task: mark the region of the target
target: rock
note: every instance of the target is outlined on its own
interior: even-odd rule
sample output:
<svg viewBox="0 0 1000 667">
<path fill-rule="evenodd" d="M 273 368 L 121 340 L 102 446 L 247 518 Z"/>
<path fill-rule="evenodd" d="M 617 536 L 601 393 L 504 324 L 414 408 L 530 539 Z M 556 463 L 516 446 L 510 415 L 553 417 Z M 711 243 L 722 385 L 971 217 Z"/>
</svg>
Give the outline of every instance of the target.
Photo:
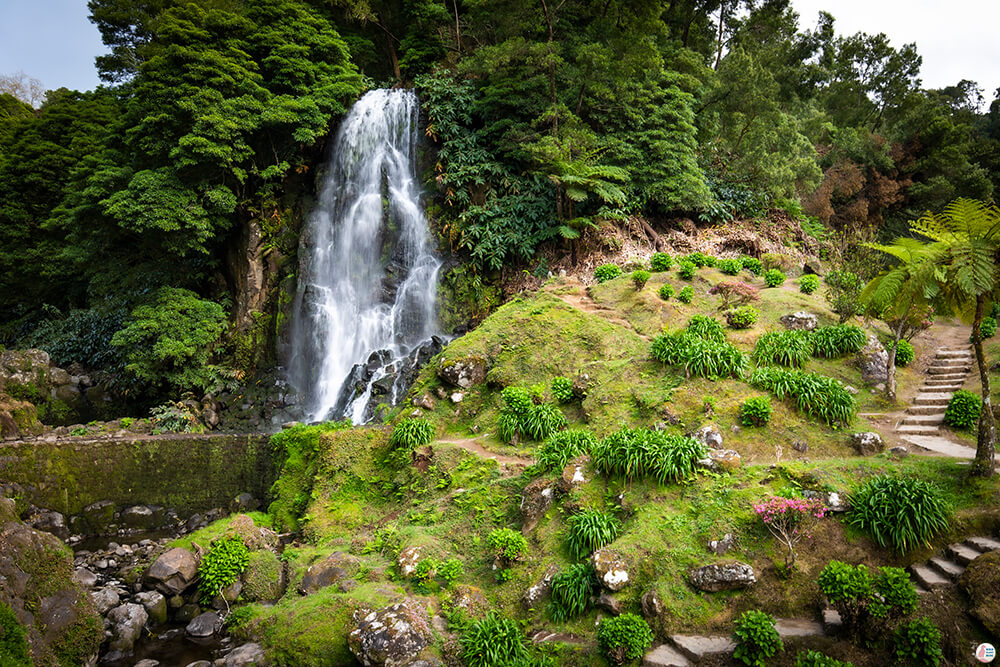
<svg viewBox="0 0 1000 667">
<path fill-rule="evenodd" d="M 152 659 L 143 659 L 136 663 L 133 667 L 159 667 L 161 663 L 159 661 Z"/>
<path fill-rule="evenodd" d="M 55 366 L 49 368 L 49 377 L 52 385 L 60 385 L 79 384 L 79 378 L 76 378 L 77 382 L 72 382 L 71 375 L 65 370 Z"/>
<path fill-rule="evenodd" d="M 909 450 L 904 446 L 894 446 L 889 449 L 889 453 L 895 458 L 900 459 L 906 458 L 909 454 Z"/>
<path fill-rule="evenodd" d="M 207 637 L 211 636 L 220 630 L 222 626 L 221 620 L 218 614 L 213 611 L 201 613 L 191 620 L 186 626 L 185 631 L 189 636 L 196 637 Z"/>
<path fill-rule="evenodd" d="M 251 517 L 245 514 L 240 514 L 232 519 L 226 531 L 226 535 L 239 537 L 244 544 L 251 551 L 256 551 L 262 549 L 273 549 L 277 547 L 279 542 L 278 534 L 274 530 L 256 525 Z M 249 502 L 256 502 L 251 498 Z"/>
<path fill-rule="evenodd" d="M 5 440 L 17 439 L 25 437 L 41 435 L 44 428 L 38 420 L 36 406 L 28 401 L 15 400 L 0 392 L 0 439 Z"/>
<path fill-rule="evenodd" d="M 159 556 L 146 572 L 145 580 L 162 593 L 166 595 L 171 595 L 183 593 L 195 582 L 197 575 L 198 560 L 190 551 L 178 547 L 169 550 Z"/>
<path fill-rule="evenodd" d="M 60 539 L 64 540 L 70 536 L 70 532 L 64 517 L 61 513 L 55 511 L 42 509 L 33 512 L 27 521 L 33 528 L 51 533 Z"/>
<path fill-rule="evenodd" d="M 641 599 L 641 608 L 643 616 L 648 620 L 656 619 L 663 613 L 665 608 L 661 598 L 656 591 L 651 589 L 644 594 Z"/>
<path fill-rule="evenodd" d="M 421 546 L 413 546 L 401 550 L 398 556 L 397 564 L 401 574 L 405 577 L 410 577 L 416 571 L 416 567 L 421 559 L 423 550 Z"/>
<path fill-rule="evenodd" d="M 412 400 L 412 404 L 416 407 L 422 408 L 426 410 L 433 410 L 435 406 L 435 400 L 428 394 L 424 394 Z"/>
<path fill-rule="evenodd" d="M 752 566 L 738 561 L 732 561 L 727 563 L 713 564 L 694 569 L 689 574 L 689 581 L 696 588 L 703 591 L 714 592 L 747 588 L 757 581 Z"/>
<path fill-rule="evenodd" d="M 723 555 L 732 549 L 734 545 L 734 536 L 730 533 L 726 533 L 721 540 L 713 540 L 708 543 L 709 550 L 718 555 Z"/>
<path fill-rule="evenodd" d="M 742 463 L 740 454 L 736 450 L 720 449 L 710 449 L 708 452 L 708 457 L 697 462 L 701 467 L 712 470 L 721 471 L 731 471 L 740 467 Z"/>
<path fill-rule="evenodd" d="M 214 667 L 212 662 L 205 660 L 200 660 L 188 664 L 184 667 Z"/>
<path fill-rule="evenodd" d="M 268 550 L 262 550 L 251 553 L 247 567 L 243 574 L 243 595 L 248 601 L 269 602 L 277 601 L 285 592 L 287 585 L 287 578 L 284 566 L 275 553 Z"/>
<path fill-rule="evenodd" d="M 91 588 L 95 586 L 97 582 L 97 577 L 92 571 L 86 568 L 80 567 L 75 570 L 72 579 L 86 588 Z"/>
<path fill-rule="evenodd" d="M 468 616 L 477 617 L 482 615 L 489 611 L 491 607 L 489 601 L 480 589 L 476 587 L 465 585 L 457 585 L 452 593 L 450 600 L 452 609 L 462 609 Z"/>
<path fill-rule="evenodd" d="M 818 327 L 818 318 L 815 314 L 804 311 L 799 311 L 794 313 L 783 315 L 779 321 L 786 329 L 812 331 Z"/>
<path fill-rule="evenodd" d="M 707 424 L 696 430 L 692 437 L 705 445 L 711 449 L 722 449 L 723 445 L 723 439 L 720 430 L 713 424 Z"/>
<path fill-rule="evenodd" d="M 884 443 L 879 433 L 875 432 L 859 432 L 853 433 L 850 437 L 850 443 L 855 450 L 862 456 L 870 456 L 884 451 L 885 447 Z"/>
<path fill-rule="evenodd" d="M 859 394 L 859 390 L 855 387 L 851 385 L 843 385 L 844 389 L 850 394 L 855 396 Z"/>
<path fill-rule="evenodd" d="M 194 603 L 184 603 L 174 614 L 174 621 L 180 623 L 188 623 L 194 619 L 202 613 L 202 611 L 199 605 Z"/>
<path fill-rule="evenodd" d="M 114 523 L 115 519 L 115 507 L 114 503 L 108 500 L 101 500 L 84 507 L 80 515 L 81 525 L 78 532 L 96 535 L 106 534 Z"/>
<path fill-rule="evenodd" d="M 229 508 L 231 513 L 237 513 L 253 511 L 259 509 L 261 502 L 249 493 L 245 492 L 240 494 L 230 502 Z"/>
<path fill-rule="evenodd" d="M 802 270 L 803 274 L 808 274 L 820 276 L 822 275 L 821 271 L 821 267 L 818 261 L 812 260 L 806 260 L 802 266 Z"/>
<path fill-rule="evenodd" d="M 539 601 L 550 592 L 552 579 L 559 571 L 558 566 L 550 565 L 539 582 L 526 589 L 521 599 L 522 604 L 525 608 L 530 609 L 535 608 Z"/>
<path fill-rule="evenodd" d="M 242 579 L 236 579 L 235 581 L 221 590 L 218 595 L 213 598 L 212 603 L 212 608 L 220 611 L 230 609 L 231 605 L 238 600 L 243 587 Z"/>
<path fill-rule="evenodd" d="M 142 605 L 131 603 L 127 603 L 116 607 L 107 613 L 107 620 L 111 630 L 111 640 L 108 648 L 127 654 L 131 654 L 135 643 L 139 638 L 148 619 L 148 615 Z"/>
<path fill-rule="evenodd" d="M 808 452 L 809 447 L 808 443 L 802 440 L 794 440 L 792 443 L 792 448 L 796 451 L 802 453 Z"/>
<path fill-rule="evenodd" d="M 991 635 L 1000 637 L 1000 551 L 990 551 L 975 558 L 968 565 L 959 580 L 961 587 L 968 593 L 970 600 L 969 613 L 978 619 Z"/>
<path fill-rule="evenodd" d="M 120 521 L 123 526 L 136 530 L 143 531 L 151 530 L 160 527 L 162 516 L 162 509 L 159 513 L 151 507 L 143 505 L 129 506 L 120 512 Z"/>
<path fill-rule="evenodd" d="M 464 394 L 461 392 L 454 392 L 450 394 L 450 400 L 453 404 L 457 404 L 462 402 L 464 398 Z"/>
<path fill-rule="evenodd" d="M 364 667 L 400 667 L 413 664 L 422 652 L 431 642 L 433 635 L 427 620 L 428 612 L 413 599 L 407 600 L 376 611 L 356 611 L 354 617 L 356 626 L 348 635 L 348 647 Z"/>
<path fill-rule="evenodd" d="M 857 353 L 854 361 L 861 372 L 862 379 L 866 384 L 871 385 L 887 382 L 887 370 L 888 354 L 885 348 L 879 341 L 875 335 L 868 332 L 866 345 Z"/>
<path fill-rule="evenodd" d="M 120 597 L 116 589 L 110 586 L 108 586 L 91 593 L 91 597 L 95 608 L 98 614 L 103 615 L 113 608 L 119 606 L 120 602 Z"/>
<path fill-rule="evenodd" d="M 584 457 L 578 461 L 567 464 L 564 468 L 560 478 L 560 489 L 566 493 L 588 481 L 585 472 L 586 465 L 589 461 L 589 457 Z"/>
<path fill-rule="evenodd" d="M 38 349 L 27 349 L 25 350 L 8 350 L 0 351 L 0 393 L 5 393 L 34 402 L 48 396 L 50 388 L 50 377 L 49 373 L 50 359 L 47 353 Z"/>
<path fill-rule="evenodd" d="M 250 643 L 239 646 L 229 653 L 225 658 L 224 667 L 241 667 L 262 666 L 267 664 L 265 653 L 262 646 L 257 643 Z"/>
<path fill-rule="evenodd" d="M 625 561 L 615 552 L 603 547 L 593 553 L 590 560 L 599 581 L 603 587 L 612 592 L 619 591 L 626 586 L 629 580 L 628 566 Z"/>
<path fill-rule="evenodd" d="M 139 592 L 135 597 L 136 601 L 143 606 L 146 611 L 151 622 L 158 625 L 166 623 L 167 619 L 167 602 L 165 597 L 158 592 L 152 591 Z"/>
<path fill-rule="evenodd" d="M 622 603 L 612 595 L 606 592 L 601 592 L 594 602 L 595 606 L 599 609 L 606 611 L 616 616 L 622 613 Z"/>
<path fill-rule="evenodd" d="M 437 370 L 439 377 L 446 382 L 462 389 L 467 389 L 485 382 L 487 371 L 487 361 L 479 355 L 471 355 L 463 358 L 452 360 L 441 360 Z"/>
<path fill-rule="evenodd" d="M 520 510 L 523 522 L 522 532 L 526 534 L 535 528 L 538 522 L 552 506 L 555 496 L 555 491 L 550 481 L 545 479 L 537 479 L 526 486 L 522 494 L 522 500 L 520 504 Z"/>
<path fill-rule="evenodd" d="M 342 552 L 334 552 L 321 561 L 310 566 L 303 577 L 298 589 L 301 594 L 312 594 L 325 587 L 333 585 L 349 576 L 348 568 L 354 569 L 358 563 L 358 558 Z"/>
</svg>

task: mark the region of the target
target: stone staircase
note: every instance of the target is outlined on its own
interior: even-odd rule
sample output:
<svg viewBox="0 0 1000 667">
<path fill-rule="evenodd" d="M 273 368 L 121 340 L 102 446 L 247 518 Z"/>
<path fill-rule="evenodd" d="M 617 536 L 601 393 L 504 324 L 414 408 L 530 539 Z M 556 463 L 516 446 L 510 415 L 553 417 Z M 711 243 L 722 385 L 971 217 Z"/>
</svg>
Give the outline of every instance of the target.
<svg viewBox="0 0 1000 667">
<path fill-rule="evenodd" d="M 960 543 L 955 543 L 948 546 L 943 556 L 932 557 L 924 564 L 912 564 L 909 569 L 910 575 L 919 593 L 925 593 L 929 591 L 954 586 L 968 564 L 978 556 L 989 551 L 1000 550 L 1000 540 L 988 537 L 970 537 Z"/>
<path fill-rule="evenodd" d="M 971 346 L 943 347 L 938 349 L 934 360 L 927 370 L 924 382 L 903 420 L 896 428 L 897 433 L 908 435 L 937 435 L 944 420 L 945 411 L 952 394 L 963 387 L 974 362 Z"/>
</svg>

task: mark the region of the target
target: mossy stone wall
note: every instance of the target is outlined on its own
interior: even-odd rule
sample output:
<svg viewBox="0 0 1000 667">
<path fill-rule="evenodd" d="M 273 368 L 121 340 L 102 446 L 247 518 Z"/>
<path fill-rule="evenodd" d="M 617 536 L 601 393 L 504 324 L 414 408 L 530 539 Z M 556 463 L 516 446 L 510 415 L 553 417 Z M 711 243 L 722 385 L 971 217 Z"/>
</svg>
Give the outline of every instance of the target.
<svg viewBox="0 0 1000 667">
<path fill-rule="evenodd" d="M 33 441 L 0 442 L 0 482 L 12 482 L 20 486 L 27 500 L 38 506 L 58 511 L 68 516 L 78 514 L 91 503 L 109 500 L 119 509 L 133 505 L 152 505 L 175 509 L 182 516 L 216 507 L 227 507 L 232 499 L 244 491 L 265 502 L 275 474 L 268 435 L 166 435 L 131 439 L 93 440 L 66 439 L 53 442 Z"/>
</svg>

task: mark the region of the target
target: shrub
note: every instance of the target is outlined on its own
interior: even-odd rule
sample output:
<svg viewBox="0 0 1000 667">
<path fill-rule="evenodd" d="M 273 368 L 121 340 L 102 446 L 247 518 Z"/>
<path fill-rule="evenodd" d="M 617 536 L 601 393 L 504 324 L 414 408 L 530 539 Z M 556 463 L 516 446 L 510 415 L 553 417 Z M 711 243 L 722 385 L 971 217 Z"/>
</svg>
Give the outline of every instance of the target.
<svg viewBox="0 0 1000 667">
<path fill-rule="evenodd" d="M 713 263 L 709 263 L 710 257 L 698 251 L 697 252 L 691 253 L 681 259 L 682 262 L 686 261 L 694 264 L 697 268 L 701 268 L 705 266 L 714 266 L 714 258 L 710 258 Z"/>
<path fill-rule="evenodd" d="M 747 610 L 736 621 L 733 637 L 737 645 L 734 654 L 735 658 L 752 667 L 766 667 L 767 659 L 771 658 L 784 649 L 783 643 L 776 629 L 774 617 L 762 611 L 756 610 Z"/>
<path fill-rule="evenodd" d="M 643 288 L 651 276 L 649 271 L 642 269 L 637 269 L 631 273 L 631 279 L 637 291 Z"/>
<path fill-rule="evenodd" d="M 437 569 L 437 573 L 440 578 L 445 581 L 447 586 L 450 587 L 463 575 L 463 566 L 461 561 L 456 558 L 450 558 L 438 564 Z"/>
<path fill-rule="evenodd" d="M 865 283 L 853 272 L 845 270 L 832 270 L 824 277 L 824 281 L 827 285 L 826 299 L 831 308 L 839 316 L 839 320 L 842 324 L 859 312 L 860 304 L 860 296 Z"/>
<path fill-rule="evenodd" d="M 799 652 L 796 658 L 795 667 L 853 667 L 852 663 L 840 661 L 814 650 Z"/>
<path fill-rule="evenodd" d="M 594 277 L 597 282 L 602 283 L 618 277 L 622 274 L 621 268 L 614 264 L 604 264 L 596 268 L 594 272 Z"/>
<path fill-rule="evenodd" d="M 763 273 L 764 269 L 762 261 L 760 259 L 748 256 L 742 256 L 741 261 L 742 267 L 755 275 L 759 276 Z"/>
<path fill-rule="evenodd" d="M 801 330 L 780 330 L 767 332 L 757 340 L 753 354 L 754 361 L 759 365 L 778 365 L 792 367 L 802 367 L 812 354 L 813 348 L 812 340 L 808 332 Z"/>
<path fill-rule="evenodd" d="M 694 289 L 690 286 L 684 286 L 679 292 L 677 297 L 679 301 L 686 304 L 691 303 L 694 295 Z"/>
<path fill-rule="evenodd" d="M 694 475 L 697 461 L 707 456 L 706 446 L 695 439 L 679 435 L 645 429 L 632 429 L 625 427 L 613 433 L 596 444 L 591 450 L 591 457 L 596 469 L 609 476 L 620 476 L 630 480 L 646 476 L 655 478 L 659 483 L 678 482 Z"/>
<path fill-rule="evenodd" d="M 625 613 L 615 617 L 602 619 L 597 631 L 598 642 L 602 651 L 609 661 L 617 665 L 623 665 L 630 661 L 637 660 L 642 657 L 646 650 L 653 642 L 654 634 L 645 620 L 636 614 L 632 613 Z"/>
<path fill-rule="evenodd" d="M 32 664 L 30 657 L 25 629 L 18 621 L 12 609 L 5 602 L 0 602 L 0 666 L 7 667 L 19 667 Z"/>
<path fill-rule="evenodd" d="M 812 294 L 819 288 L 820 284 L 819 277 L 813 274 L 804 274 L 799 280 L 800 292 L 807 294 Z"/>
<path fill-rule="evenodd" d="M 596 443 L 595 437 L 588 431 L 580 429 L 570 429 L 555 433 L 548 438 L 536 453 L 536 467 L 543 472 L 553 470 L 562 470 L 571 459 L 589 452 Z"/>
<path fill-rule="evenodd" d="M 506 527 L 492 530 L 487 539 L 487 546 L 492 556 L 497 559 L 505 566 L 509 566 L 526 555 L 528 550 L 527 541 L 520 532 Z"/>
<path fill-rule="evenodd" d="M 713 286 L 709 291 L 710 294 L 718 294 L 722 300 L 721 309 L 727 309 L 733 306 L 739 306 L 755 302 L 759 300 L 760 290 L 756 287 L 742 281 L 723 281 Z"/>
<path fill-rule="evenodd" d="M 748 427 L 752 426 L 761 427 L 766 426 L 773 412 L 769 397 L 762 396 L 748 399 L 741 404 L 740 411 L 740 418 L 743 425 Z"/>
<path fill-rule="evenodd" d="M 193 409 L 182 401 L 168 402 L 150 409 L 150 418 L 154 434 L 173 432 L 174 433 L 198 433 L 206 430 Z M 85 433 L 70 433 L 74 435 L 84 435 Z"/>
<path fill-rule="evenodd" d="M 661 299 L 668 300 L 674 296 L 675 290 L 673 286 L 668 284 L 663 284 L 660 288 L 658 293 Z"/>
<path fill-rule="evenodd" d="M 672 334 L 661 334 L 654 339 L 651 348 L 651 356 L 663 364 L 682 366 L 687 377 L 742 377 L 749 370 L 749 361 L 733 344 L 705 340 L 686 331 L 682 331 Z"/>
<path fill-rule="evenodd" d="M 491 611 L 483 618 L 468 625 L 462 633 L 460 641 L 462 658 L 468 667 L 498 667 L 517 666 L 526 664 L 530 657 L 525 638 L 516 622 L 501 615 L 495 611 Z"/>
<path fill-rule="evenodd" d="M 533 440 L 543 440 L 567 424 L 567 420 L 558 407 L 550 404 L 542 404 L 534 406 L 521 422 L 519 430 Z"/>
<path fill-rule="evenodd" d="M 679 263 L 678 274 L 683 280 L 692 280 L 695 274 L 697 266 L 689 260 L 683 260 Z"/>
<path fill-rule="evenodd" d="M 788 272 L 794 267 L 795 263 L 793 258 L 789 255 L 778 253 L 765 253 L 762 257 L 762 265 L 765 270 L 778 270 L 782 272 Z"/>
<path fill-rule="evenodd" d="M 438 561 L 433 558 L 425 558 L 417 563 L 412 576 L 416 590 L 425 594 L 428 592 L 428 587 L 434 576 L 439 565 Z"/>
<path fill-rule="evenodd" d="M 773 496 L 764 502 L 753 506 L 754 511 L 774 537 L 778 539 L 786 549 L 785 567 L 789 570 L 795 566 L 795 545 L 805 537 L 809 537 L 809 529 L 815 520 L 823 518 L 825 514 L 825 506 L 818 500 L 812 499 L 789 498 Z"/>
<path fill-rule="evenodd" d="M 725 331 L 721 322 L 709 316 L 697 314 L 690 318 L 687 327 L 687 332 L 705 340 L 720 343 L 726 341 Z"/>
<path fill-rule="evenodd" d="M 551 582 L 551 599 L 549 610 L 551 617 L 558 622 L 563 622 L 577 618 L 585 612 L 589 606 L 591 597 L 597 588 L 598 584 L 593 568 L 587 562 L 573 565 L 555 575 Z"/>
<path fill-rule="evenodd" d="M 540 388 L 531 391 L 522 387 L 507 387 L 501 393 L 501 398 L 505 402 L 497 423 L 499 437 L 505 442 L 513 442 L 519 435 L 536 440 L 543 440 L 566 425 L 567 420 L 558 407 L 550 404 L 536 404 L 533 394 L 540 399 L 544 391 Z"/>
<path fill-rule="evenodd" d="M 734 329 L 747 329 L 753 326 L 759 320 L 759 312 L 751 306 L 745 305 L 727 311 L 725 315 L 729 326 Z"/>
<path fill-rule="evenodd" d="M 980 325 L 980 334 L 982 339 L 992 338 L 996 333 L 998 325 L 997 320 L 993 317 L 987 316 L 982 318 Z"/>
<path fill-rule="evenodd" d="M 756 388 L 772 392 L 780 398 L 791 397 L 799 410 L 830 425 L 849 423 L 856 412 L 856 403 L 854 398 L 841 383 L 832 378 L 814 373 L 805 373 L 801 371 L 766 367 L 756 369 L 750 377 L 750 384 Z"/>
<path fill-rule="evenodd" d="M 941 633 L 931 620 L 924 618 L 913 620 L 897 628 L 895 635 L 895 652 L 897 660 L 908 665 L 915 665 L 921 667 L 937 667 L 944 658 L 940 643 L 941 639 Z"/>
<path fill-rule="evenodd" d="M 565 377 L 560 376 L 553 378 L 551 384 L 551 389 L 553 397 L 560 403 L 569 403 L 574 399 L 573 384 L 571 380 Z"/>
<path fill-rule="evenodd" d="M 650 259 L 650 266 L 652 271 L 657 272 L 664 272 L 669 270 L 673 264 L 673 259 L 669 254 L 661 252 L 655 252 Z"/>
<path fill-rule="evenodd" d="M 918 595 L 912 581 L 902 568 L 880 567 L 874 576 L 864 564 L 853 566 L 833 559 L 821 572 L 818 579 L 819 588 L 828 601 L 840 613 L 845 631 L 871 639 L 879 638 L 895 620 L 914 611 L 918 603 Z"/>
<path fill-rule="evenodd" d="M 966 390 L 958 390 L 951 395 L 944 417 L 944 424 L 957 429 L 971 429 L 976 426 L 981 414 L 981 399 L 973 392 Z"/>
<path fill-rule="evenodd" d="M 705 255 L 703 259 L 704 266 L 711 267 L 715 267 L 718 261 L 716 257 L 709 255 Z"/>
<path fill-rule="evenodd" d="M 783 284 L 786 278 L 784 273 L 777 269 L 769 269 L 764 274 L 764 281 L 767 287 L 777 287 Z"/>
<path fill-rule="evenodd" d="M 198 568 L 199 581 L 198 585 L 202 604 L 207 605 L 224 589 L 234 583 L 239 576 L 246 568 L 249 562 L 249 551 L 239 536 L 218 539 L 211 547 L 207 554 L 203 556 Z"/>
<path fill-rule="evenodd" d="M 855 353 L 861 350 L 866 343 L 867 338 L 863 330 L 857 325 L 838 324 L 818 328 L 811 332 L 813 348 L 813 354 L 818 357 L 833 358 Z"/>
<path fill-rule="evenodd" d="M 904 367 L 911 363 L 915 357 L 915 351 L 912 345 L 908 341 L 900 340 L 897 344 L 896 348 L 895 365 L 898 367 Z"/>
<path fill-rule="evenodd" d="M 389 443 L 393 448 L 411 450 L 430 443 L 434 435 L 434 427 L 428 420 L 417 418 L 405 418 L 395 425 L 389 439 Z"/>
<path fill-rule="evenodd" d="M 567 543 L 572 556 L 577 559 L 584 558 L 594 551 L 607 545 L 615 540 L 620 529 L 620 523 L 617 518 L 612 515 L 593 509 L 584 509 L 570 517 L 568 521 Z"/>
<path fill-rule="evenodd" d="M 850 496 L 851 509 L 848 516 L 849 524 L 868 532 L 879 545 L 892 547 L 902 553 L 921 545 L 927 546 L 931 537 L 947 529 L 948 525 L 949 508 L 939 488 L 931 483 L 911 478 L 884 476 L 877 476 L 869 479 Z"/>
<path fill-rule="evenodd" d="M 718 269 L 722 274 L 737 276 L 742 269 L 742 262 L 738 259 L 725 258 L 727 259 L 720 259 L 717 264 Z"/>
</svg>

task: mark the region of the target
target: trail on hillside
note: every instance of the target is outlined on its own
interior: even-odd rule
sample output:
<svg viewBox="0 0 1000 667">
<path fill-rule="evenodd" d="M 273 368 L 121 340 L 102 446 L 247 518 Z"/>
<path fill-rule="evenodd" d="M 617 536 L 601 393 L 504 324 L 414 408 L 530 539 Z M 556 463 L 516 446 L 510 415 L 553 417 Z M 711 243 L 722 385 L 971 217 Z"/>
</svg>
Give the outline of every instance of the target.
<svg viewBox="0 0 1000 667">
<path fill-rule="evenodd" d="M 585 286 L 575 278 L 568 279 L 564 286 L 572 291 L 561 290 L 553 294 L 568 305 L 580 311 L 599 316 L 607 321 L 633 331 L 635 330 L 631 323 L 625 319 L 613 309 L 598 303 L 589 295 Z M 636 331 L 644 339 L 649 338 Z"/>
<path fill-rule="evenodd" d="M 533 464 L 534 460 L 530 458 L 500 454 L 489 450 L 482 446 L 479 442 L 482 438 L 481 436 L 476 438 L 454 439 L 441 439 L 436 442 L 454 445 L 482 458 L 491 459 L 496 460 L 501 466 L 522 467 L 526 467 Z"/>
</svg>

